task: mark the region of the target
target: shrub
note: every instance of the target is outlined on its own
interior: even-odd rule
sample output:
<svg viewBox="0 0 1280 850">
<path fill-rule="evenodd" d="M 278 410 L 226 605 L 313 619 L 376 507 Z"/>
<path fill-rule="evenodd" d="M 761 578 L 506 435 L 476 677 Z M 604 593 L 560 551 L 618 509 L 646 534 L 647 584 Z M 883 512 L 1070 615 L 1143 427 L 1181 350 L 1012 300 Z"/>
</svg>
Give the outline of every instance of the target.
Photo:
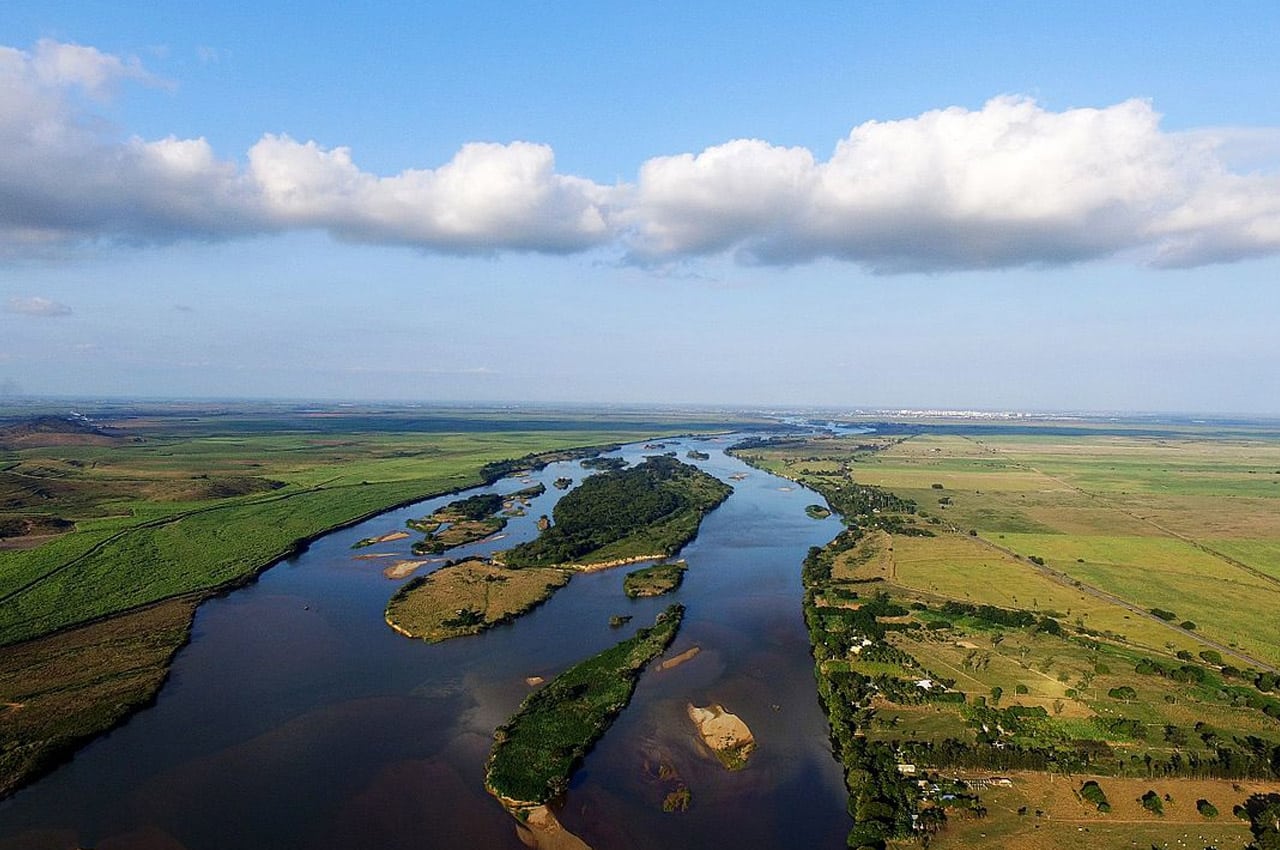
<svg viewBox="0 0 1280 850">
<path fill-rule="evenodd" d="M 1150 608 L 1150 613 L 1159 618 L 1166 621 L 1172 621 L 1176 619 L 1176 613 L 1160 608 Z"/>
<path fill-rule="evenodd" d="M 1216 817 L 1219 813 L 1216 807 L 1209 801 L 1203 798 L 1196 801 L 1197 810 L 1203 817 L 1210 818 Z"/>
<path fill-rule="evenodd" d="M 1136 699 L 1137 695 L 1136 691 L 1132 686 L 1125 685 L 1113 688 L 1108 691 L 1108 696 L 1114 699 L 1125 700 L 1129 700 Z"/>
<path fill-rule="evenodd" d="M 1163 802 L 1160 796 L 1153 790 L 1148 790 L 1140 799 L 1143 808 L 1159 816 L 1163 816 Z"/>
<path fill-rule="evenodd" d="M 1084 783 L 1079 792 L 1082 799 L 1093 805 L 1101 811 L 1104 804 L 1110 808 L 1106 795 L 1097 782 L 1093 780 L 1089 780 Z"/>
<path fill-rule="evenodd" d="M 1194 621 L 1187 620 L 1180 623 L 1180 628 L 1185 630 L 1192 631 L 1196 630 L 1197 626 Z"/>
</svg>

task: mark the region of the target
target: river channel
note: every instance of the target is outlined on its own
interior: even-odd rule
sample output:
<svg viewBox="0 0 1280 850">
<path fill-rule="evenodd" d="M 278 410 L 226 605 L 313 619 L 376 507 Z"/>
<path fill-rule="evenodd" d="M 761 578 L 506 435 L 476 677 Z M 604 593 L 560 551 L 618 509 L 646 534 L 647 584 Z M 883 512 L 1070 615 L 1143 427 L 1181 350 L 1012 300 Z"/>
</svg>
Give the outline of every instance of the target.
<svg viewBox="0 0 1280 850">
<path fill-rule="evenodd" d="M 673 600 L 688 610 L 669 657 L 695 646 L 701 651 L 688 662 L 663 670 L 655 663 L 641 679 L 631 704 L 579 768 L 558 815 L 565 826 L 596 849 L 842 847 L 850 822 L 839 765 L 832 759 L 825 718 L 818 706 L 801 606 L 800 564 L 809 546 L 828 542 L 840 530 L 836 519 L 812 520 L 804 507 L 823 500 L 810 490 L 746 466 L 723 453 L 735 438 L 666 440 L 662 450 L 626 445 L 618 454 L 633 462 L 657 451 L 675 451 L 685 461 L 695 464 L 735 486 L 733 495 L 704 519 L 698 538 L 681 553 L 690 567 L 676 594 L 649 600 L 629 600 L 621 592 L 626 567 L 577 576 L 548 602 L 520 620 L 477 636 L 432 645 L 398 636 L 383 621 L 383 607 L 400 582 L 386 579 L 381 569 L 398 558 L 410 558 L 409 547 L 419 537 L 353 551 L 352 543 L 404 527 L 458 496 L 437 497 L 316 540 L 306 551 L 267 570 L 254 584 L 206 603 L 197 611 L 191 643 L 177 657 L 155 704 L 0 806 L 0 849 L 283 850 L 283 848 L 521 848 L 511 817 L 483 790 L 483 770 L 494 730 L 512 714 L 531 689 L 526 677 L 548 677 L 652 623 L 654 615 Z M 685 712 L 687 703 L 719 703 L 745 720 L 758 742 L 746 770 L 729 773 L 704 751 Z M 478 556 L 536 537 L 535 520 L 563 494 L 551 484 L 564 475 L 578 483 L 587 475 L 577 462 L 555 463 L 521 480 L 507 479 L 466 493 L 514 492 L 537 480 L 548 486 L 523 517 L 511 519 L 504 538 L 449 551 L 448 557 Z M 683 782 L 692 793 L 688 812 L 664 813 L 661 802 L 675 782 Z M 625 628 L 609 628 L 611 614 L 633 614 Z M 657 764 L 666 764 L 679 775 L 659 780 Z M 708 461 L 686 461 L 688 449 L 711 455 Z M 397 557 L 359 560 L 354 555 L 386 552 Z"/>
</svg>

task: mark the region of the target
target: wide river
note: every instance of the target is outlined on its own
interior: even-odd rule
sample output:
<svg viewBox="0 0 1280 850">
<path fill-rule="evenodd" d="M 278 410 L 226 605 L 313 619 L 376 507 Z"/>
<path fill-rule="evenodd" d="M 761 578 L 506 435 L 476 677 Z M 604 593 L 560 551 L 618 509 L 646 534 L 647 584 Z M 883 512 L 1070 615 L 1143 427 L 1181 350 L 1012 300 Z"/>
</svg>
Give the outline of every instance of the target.
<svg viewBox="0 0 1280 850">
<path fill-rule="evenodd" d="M 483 767 L 495 731 L 531 690 L 526 677 L 548 677 L 627 636 L 674 600 L 687 606 L 685 621 L 668 657 L 697 645 L 702 652 L 670 670 L 654 664 L 641 679 L 633 701 L 576 773 L 559 815 L 565 825 L 595 848 L 841 848 L 850 825 L 840 769 L 831 755 L 826 722 L 818 705 L 801 609 L 800 564 L 809 546 L 825 543 L 840 530 L 836 519 L 811 520 L 803 509 L 822 498 L 790 482 L 749 468 L 722 452 L 733 438 L 664 440 L 684 460 L 690 447 L 712 455 L 698 466 L 724 480 L 743 472 L 732 496 L 704 519 L 699 536 L 681 554 L 690 564 L 682 587 L 672 596 L 630 601 L 621 593 L 625 568 L 578 576 L 547 603 L 511 625 L 433 646 L 397 635 L 383 621 L 383 607 L 398 585 L 381 574 L 395 558 L 359 560 L 355 554 L 392 553 L 407 559 L 414 538 L 353 552 L 353 542 L 401 528 L 457 496 L 433 499 L 328 535 L 243 588 L 200 607 L 190 644 L 180 652 L 156 703 L 40 781 L 0 804 L 0 848 L 197 850 L 521 848 L 512 819 L 483 789 Z M 728 773 L 703 750 L 685 711 L 688 703 L 719 703 L 747 722 L 758 747 L 744 771 Z M 535 520 L 562 495 L 551 483 L 563 475 L 580 482 L 586 473 L 575 461 L 552 464 L 529 477 L 548 486 L 526 516 L 510 521 L 505 539 L 452 550 L 450 558 L 493 551 L 536 536 Z M 657 764 L 671 765 L 693 794 L 688 812 L 664 813 L 660 804 L 675 781 L 656 778 Z M 530 483 L 508 479 L 471 492 L 514 492 Z M 634 462 L 656 451 L 635 443 L 617 453 Z M 625 628 L 608 627 L 613 614 L 635 615 Z"/>
</svg>

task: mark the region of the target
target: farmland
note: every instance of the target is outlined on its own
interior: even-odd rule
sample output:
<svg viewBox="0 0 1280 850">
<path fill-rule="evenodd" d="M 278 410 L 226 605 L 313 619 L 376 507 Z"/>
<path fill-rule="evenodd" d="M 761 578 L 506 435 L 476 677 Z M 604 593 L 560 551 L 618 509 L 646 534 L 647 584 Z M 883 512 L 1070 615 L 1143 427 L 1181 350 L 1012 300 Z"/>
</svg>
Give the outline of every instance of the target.
<svg viewBox="0 0 1280 850">
<path fill-rule="evenodd" d="M 1066 846 L 1080 840 L 1156 842 L 1213 833 L 1206 841 L 1245 843 L 1248 833 L 1239 822 L 1211 822 L 1191 804 L 1205 796 L 1224 812 L 1280 782 L 1280 701 L 1272 671 L 1280 659 L 1280 634 L 1270 627 L 1280 596 L 1272 555 L 1280 529 L 1280 442 L 1272 435 L 1209 437 L 1190 432 L 1158 437 L 1104 431 L 1037 435 L 987 428 L 958 434 L 924 428 L 905 435 L 788 439 L 738 450 L 752 463 L 817 488 L 849 527 L 824 549 L 814 549 L 805 564 L 806 606 L 819 686 L 850 781 L 851 846 L 905 838 L 917 829 L 934 833 L 935 847 Z M 1084 811 L 1062 773 L 1103 775 L 1121 796 L 1110 811 Z M 1162 816 L 1132 801 L 1158 784 L 1173 802 Z M 993 774 L 1006 774 L 1001 785 L 987 785 Z"/>
</svg>

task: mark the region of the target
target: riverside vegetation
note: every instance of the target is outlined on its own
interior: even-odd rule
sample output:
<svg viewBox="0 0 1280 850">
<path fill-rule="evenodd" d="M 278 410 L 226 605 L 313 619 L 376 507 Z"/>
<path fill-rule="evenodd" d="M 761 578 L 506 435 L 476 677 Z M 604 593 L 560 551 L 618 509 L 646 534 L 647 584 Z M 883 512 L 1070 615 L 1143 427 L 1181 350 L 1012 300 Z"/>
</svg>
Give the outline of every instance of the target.
<svg viewBox="0 0 1280 850">
<path fill-rule="evenodd" d="M 1280 476 L 1280 445 L 1271 434 L 1224 442 L 1193 431 L 1171 437 L 1099 433 L 1025 435 L 990 426 L 977 434 L 919 433 L 868 438 L 808 438 L 741 445 L 737 452 L 756 465 L 813 486 L 842 516 L 847 528 L 828 546 L 812 549 L 804 564 L 805 605 L 819 690 L 849 789 L 853 848 L 929 836 L 933 847 L 999 847 L 1026 841 L 1067 847 L 1087 825 L 1096 841 L 1161 843 L 1195 823 L 1216 842 L 1247 842 L 1244 824 L 1210 820 L 1213 812 L 1277 790 L 1280 773 L 1280 702 L 1274 672 L 1276 632 L 1267 628 L 1279 589 L 1266 554 L 1277 550 L 1280 488 L 1258 475 Z M 1054 772 L 1093 775 L 1091 786 L 1051 783 Z M 1164 815 L 1143 801 L 1163 800 Z"/>
<path fill-rule="evenodd" d="M 152 699 L 165 677 L 171 657 L 187 641 L 192 614 L 201 600 L 247 581 L 312 538 L 400 505 L 499 479 L 513 472 L 601 451 L 621 441 L 715 425 L 710 421 L 620 418 L 435 410 L 318 410 L 275 405 L 231 409 L 186 405 L 142 409 L 106 404 L 83 418 L 26 409 L 0 422 L 0 745 L 0 797 L 12 792 L 82 743 L 109 728 Z"/>
</svg>

